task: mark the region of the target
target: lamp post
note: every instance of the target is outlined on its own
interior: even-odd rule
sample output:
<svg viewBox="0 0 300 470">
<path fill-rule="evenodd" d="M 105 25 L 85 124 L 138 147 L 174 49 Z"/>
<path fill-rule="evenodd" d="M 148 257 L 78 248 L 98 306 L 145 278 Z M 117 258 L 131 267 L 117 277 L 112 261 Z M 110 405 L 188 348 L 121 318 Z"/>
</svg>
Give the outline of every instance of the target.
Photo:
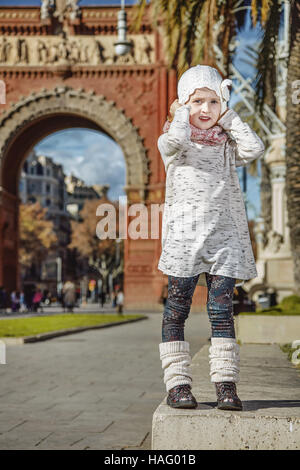
<svg viewBox="0 0 300 470">
<path fill-rule="evenodd" d="M 57 257 L 56 259 L 57 267 L 57 292 L 59 297 L 60 297 L 62 289 L 62 261 L 61 257 Z"/>
<path fill-rule="evenodd" d="M 121 0 L 121 10 L 118 11 L 118 23 L 117 27 L 118 33 L 118 41 L 114 43 L 116 55 L 120 56 L 124 55 L 131 51 L 132 47 L 132 43 L 131 42 L 127 40 L 126 36 L 127 28 L 127 15 L 125 9 L 125 0 Z"/>
<path fill-rule="evenodd" d="M 120 260 L 120 244 L 122 240 L 123 239 L 117 238 L 116 241 L 116 267 L 118 267 Z"/>
</svg>

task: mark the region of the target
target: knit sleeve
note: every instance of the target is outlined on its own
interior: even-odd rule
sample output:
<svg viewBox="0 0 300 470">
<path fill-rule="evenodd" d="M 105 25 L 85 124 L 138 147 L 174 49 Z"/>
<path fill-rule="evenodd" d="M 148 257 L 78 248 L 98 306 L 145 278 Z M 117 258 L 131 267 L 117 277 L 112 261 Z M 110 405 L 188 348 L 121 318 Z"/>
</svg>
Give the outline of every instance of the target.
<svg viewBox="0 0 300 470">
<path fill-rule="evenodd" d="M 189 105 L 183 105 L 176 109 L 176 110 L 168 131 L 161 135 L 158 139 L 157 145 L 160 152 L 166 168 L 168 162 L 169 164 L 168 157 L 175 156 L 177 152 L 183 149 L 190 144 L 191 130 L 189 122 L 189 118 L 191 106 Z"/>
<path fill-rule="evenodd" d="M 246 122 L 243 122 L 239 115 L 232 109 L 228 109 L 226 113 L 219 119 L 218 123 L 225 131 L 229 131 L 233 137 L 234 141 L 230 142 L 234 149 L 235 161 L 235 166 L 246 166 L 254 160 L 261 157 L 265 150 L 264 144 L 260 138 Z"/>
</svg>

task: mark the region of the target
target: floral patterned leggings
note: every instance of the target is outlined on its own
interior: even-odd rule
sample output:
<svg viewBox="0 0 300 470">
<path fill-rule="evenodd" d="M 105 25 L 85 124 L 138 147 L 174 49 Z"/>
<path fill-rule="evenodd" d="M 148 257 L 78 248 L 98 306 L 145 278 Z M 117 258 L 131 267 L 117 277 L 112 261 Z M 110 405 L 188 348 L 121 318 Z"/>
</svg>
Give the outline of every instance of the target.
<svg viewBox="0 0 300 470">
<path fill-rule="evenodd" d="M 164 309 L 162 327 L 162 342 L 175 341 L 184 341 L 184 324 L 189 314 L 193 295 L 200 274 L 187 278 L 168 276 L 168 297 Z M 208 290 L 207 297 L 207 310 L 212 330 L 212 337 L 220 337 L 235 338 L 232 301 L 235 279 L 230 277 L 205 273 Z"/>
</svg>

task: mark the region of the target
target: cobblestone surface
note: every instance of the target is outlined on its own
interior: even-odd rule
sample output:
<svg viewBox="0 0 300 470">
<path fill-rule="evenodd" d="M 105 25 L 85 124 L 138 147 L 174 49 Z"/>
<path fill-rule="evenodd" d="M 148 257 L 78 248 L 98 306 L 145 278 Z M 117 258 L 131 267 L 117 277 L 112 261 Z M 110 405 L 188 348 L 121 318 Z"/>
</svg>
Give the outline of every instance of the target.
<svg viewBox="0 0 300 470">
<path fill-rule="evenodd" d="M 0 449 L 101 449 L 151 449 L 151 430 L 153 413 L 166 394 L 158 347 L 161 337 L 162 313 L 147 313 L 149 319 L 139 322 L 98 330 L 94 330 L 31 344 L 6 346 L 6 365 L 0 365 Z M 185 340 L 190 341 L 191 355 L 195 355 L 203 345 L 207 343 L 210 335 L 210 327 L 206 314 L 191 313 L 186 323 Z"/>
</svg>

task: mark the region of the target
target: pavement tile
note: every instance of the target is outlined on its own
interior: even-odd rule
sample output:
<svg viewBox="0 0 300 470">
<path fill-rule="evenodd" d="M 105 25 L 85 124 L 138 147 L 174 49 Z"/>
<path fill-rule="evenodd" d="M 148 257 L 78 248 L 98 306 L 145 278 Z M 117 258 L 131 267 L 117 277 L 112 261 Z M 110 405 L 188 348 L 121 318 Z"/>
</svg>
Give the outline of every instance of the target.
<svg viewBox="0 0 300 470">
<path fill-rule="evenodd" d="M 165 389 L 158 349 L 158 345 L 161 340 L 161 314 L 152 313 L 147 320 L 117 327 L 98 330 L 90 330 L 82 333 L 31 344 L 7 346 L 8 363 L 0 367 L 0 449 L 66 449 L 73 450 L 82 449 L 91 450 L 96 449 L 149 448 L 151 441 L 152 414 L 165 395 Z M 206 315 L 192 314 L 186 324 L 186 337 L 190 342 L 192 356 L 200 349 L 209 335 L 209 323 Z"/>
</svg>

